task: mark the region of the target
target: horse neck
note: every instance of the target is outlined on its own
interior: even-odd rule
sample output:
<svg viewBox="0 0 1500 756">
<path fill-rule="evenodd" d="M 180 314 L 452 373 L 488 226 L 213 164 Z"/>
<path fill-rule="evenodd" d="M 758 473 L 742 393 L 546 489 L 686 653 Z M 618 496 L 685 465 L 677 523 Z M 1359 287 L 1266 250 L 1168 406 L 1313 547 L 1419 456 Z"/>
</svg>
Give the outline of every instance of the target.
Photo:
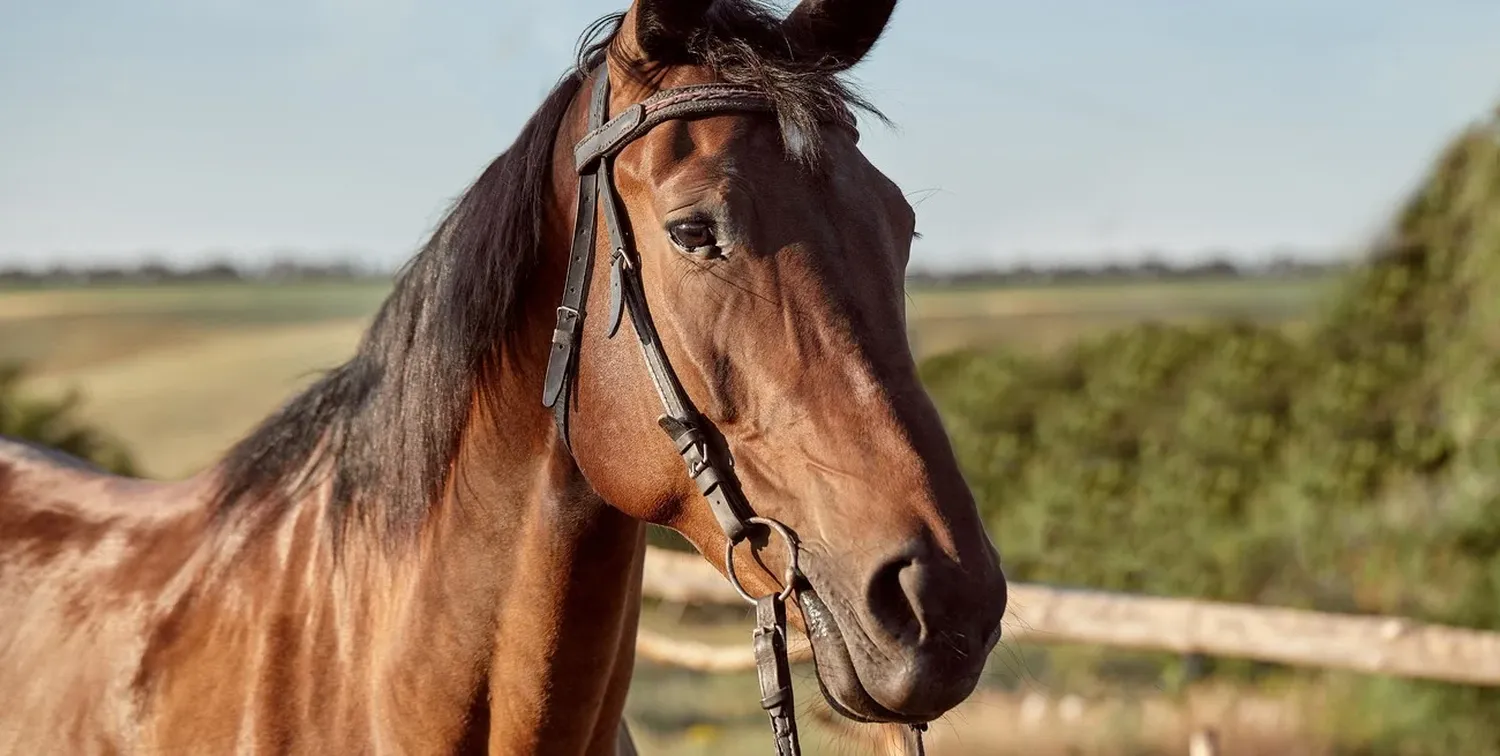
<svg viewBox="0 0 1500 756">
<path fill-rule="evenodd" d="M 494 403 L 476 401 L 446 488 L 414 536 L 391 544 L 379 531 L 379 516 L 353 520 L 337 545 L 330 534 L 327 488 L 218 532 L 186 592 L 166 616 L 183 619 L 164 624 L 144 662 L 145 679 L 161 672 L 159 745 L 169 749 L 207 701 L 257 713 L 254 737 L 271 744 L 289 736 L 330 739 L 309 744 L 310 750 L 416 752 L 468 750 L 487 740 L 490 752 L 613 753 L 632 666 L 644 540 L 642 525 L 604 504 L 583 479 L 537 400 L 545 348 L 537 358 L 515 358 Z M 225 732 L 193 734 L 212 741 L 244 736 L 240 724 L 224 721 Z"/>
<path fill-rule="evenodd" d="M 497 385 L 484 393 L 493 400 L 475 401 L 447 493 L 427 526 L 435 544 L 421 551 L 431 565 L 416 617 L 447 603 L 450 612 L 486 619 L 492 632 L 486 639 L 488 706 L 473 713 L 488 715 L 490 752 L 614 753 L 633 663 L 645 545 L 643 524 L 605 504 L 585 480 L 540 401 L 558 300 L 568 268 L 578 176 L 571 168 L 571 146 L 585 131 L 586 98 L 575 97 L 553 144 L 551 204 L 542 220 L 542 256 L 520 309 L 527 324 L 507 347 Z"/>
<path fill-rule="evenodd" d="M 633 665 L 645 544 L 643 524 L 607 505 L 587 483 L 540 401 L 558 300 L 563 288 L 572 241 L 572 197 L 576 195 L 578 177 L 570 168 L 571 144 L 582 136 L 585 100 L 575 97 L 554 144 L 552 202 L 542 222 L 544 254 L 522 309 L 529 324 L 509 348 L 499 403 L 477 402 L 449 490 L 450 513 L 475 512 L 493 528 L 482 573 L 495 577 L 495 633 L 488 667 L 490 751 L 614 754 Z M 473 517 L 451 517 L 460 529 L 473 526 Z"/>
<path fill-rule="evenodd" d="M 388 564 L 405 589 L 396 627 L 386 628 L 390 701 L 404 717 L 417 707 L 445 705 L 434 723 L 442 727 L 455 713 L 463 715 L 466 741 L 486 732 L 490 752 L 614 753 L 632 668 L 645 545 L 643 524 L 606 505 L 583 478 L 540 400 L 558 295 L 562 291 L 571 244 L 571 199 L 577 192 L 577 175 L 568 169 L 569 146 L 583 133 L 583 101 L 576 97 L 554 146 L 553 202 L 543 222 L 543 256 L 521 308 L 525 323 L 501 359 L 505 368 L 475 401 L 444 495 L 431 509 L 416 547 Z M 413 752 L 432 750 L 416 742 L 397 750 Z M 380 575 L 381 569 L 357 574 Z"/>
<path fill-rule="evenodd" d="M 606 505 L 584 479 L 540 400 L 557 305 L 571 249 L 572 208 L 578 177 L 569 167 L 570 146 L 583 132 L 584 101 L 576 97 L 554 144 L 552 204 L 543 220 L 543 256 L 521 308 L 526 323 L 505 353 L 497 385 L 484 392 L 492 401 L 475 400 L 447 492 L 427 523 L 409 624 L 415 655 L 431 654 L 426 640 L 444 629 L 429 617 L 444 616 L 456 626 L 483 627 L 488 634 L 470 641 L 464 651 L 481 648 L 485 665 L 473 691 L 470 730 L 487 729 L 490 751 L 614 754 L 632 668 L 645 546 L 643 524 Z M 441 666 L 441 658 L 474 659 L 455 650 L 438 652 L 429 662 Z"/>
<path fill-rule="evenodd" d="M 480 521 L 490 524 L 481 546 L 451 562 L 449 568 L 473 573 L 466 579 L 490 582 L 494 620 L 487 675 L 491 752 L 612 753 L 632 669 L 645 533 L 642 524 L 606 505 L 588 485 L 552 431 L 550 415 L 539 411 L 531 420 L 546 432 L 527 438 L 490 421 L 482 424 L 493 432 L 476 434 L 466 443 L 455 472 L 450 503 L 437 525 L 442 532 L 481 531 Z M 447 576 L 433 584 L 432 600 L 449 600 L 454 586 Z M 526 382 L 530 391 L 514 392 L 535 408 L 538 382 Z"/>
</svg>

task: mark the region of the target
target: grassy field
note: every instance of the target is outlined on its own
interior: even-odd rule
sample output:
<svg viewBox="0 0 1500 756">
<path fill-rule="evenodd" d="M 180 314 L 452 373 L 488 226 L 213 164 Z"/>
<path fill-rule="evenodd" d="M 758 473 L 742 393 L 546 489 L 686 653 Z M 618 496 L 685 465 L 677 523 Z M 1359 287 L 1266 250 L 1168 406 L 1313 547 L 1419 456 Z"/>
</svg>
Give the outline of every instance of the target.
<svg viewBox="0 0 1500 756">
<path fill-rule="evenodd" d="M 146 475 L 163 478 L 183 477 L 213 462 L 224 449 L 291 394 L 350 355 L 361 332 L 388 289 L 383 283 L 331 283 L 298 285 L 202 284 L 157 287 L 0 290 L 0 361 L 24 360 L 31 370 L 28 387 L 41 394 L 81 391 L 85 416 L 126 441 Z M 1034 288 L 917 290 L 908 299 L 913 343 L 923 355 L 965 346 L 1000 345 L 1027 351 L 1049 351 L 1085 337 L 1146 320 L 1177 322 L 1239 316 L 1296 328 L 1320 302 L 1327 282 L 1290 282 L 1236 281 L 1130 284 L 1092 284 Z M 629 708 L 639 744 L 646 753 L 729 756 L 767 753 L 767 727 L 752 675 L 701 675 L 642 663 L 638 668 Z M 981 733 L 1026 726 L 1037 706 L 1022 700 L 1049 679 L 1027 667 L 1018 650 L 994 663 L 996 686 L 1014 693 L 971 703 L 933 737 L 934 753 L 1000 753 L 999 746 Z M 670 607 L 650 607 L 644 622 L 697 638 L 748 643 L 748 618 L 694 621 Z M 808 754 L 863 752 L 803 716 L 804 739 Z M 1059 740 L 1052 725 L 1049 746 L 1031 739 L 1025 753 L 1063 753 L 1080 746 L 1099 753 L 1098 747 Z M 818 694 L 809 670 L 798 671 L 798 686 L 804 711 Z"/>
</svg>

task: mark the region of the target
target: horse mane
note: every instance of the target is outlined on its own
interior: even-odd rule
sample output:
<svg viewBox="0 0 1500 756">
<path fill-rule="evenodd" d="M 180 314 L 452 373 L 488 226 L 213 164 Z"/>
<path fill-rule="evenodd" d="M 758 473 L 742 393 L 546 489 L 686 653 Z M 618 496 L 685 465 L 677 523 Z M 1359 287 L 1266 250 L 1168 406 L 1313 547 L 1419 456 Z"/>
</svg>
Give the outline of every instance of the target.
<svg viewBox="0 0 1500 756">
<path fill-rule="evenodd" d="M 507 149 L 457 198 L 420 251 L 398 272 L 391 295 L 382 304 L 350 360 L 332 370 L 276 411 L 228 451 L 220 463 L 210 507 L 220 519 L 257 500 L 278 508 L 290 507 L 296 489 L 330 479 L 334 532 L 340 532 L 350 516 L 383 519 L 382 534 L 393 539 L 414 533 L 445 486 L 475 397 L 483 398 L 501 364 L 499 356 L 519 332 L 522 295 L 542 256 L 543 219 L 553 198 L 550 186 L 553 146 L 565 115 L 588 74 L 608 55 L 626 14 L 616 13 L 597 20 L 581 36 L 575 65 L 564 74 Z M 756 0 L 720 0 L 710 8 L 705 26 L 690 39 L 687 52 L 726 82 L 759 86 L 773 98 L 788 152 L 803 163 L 815 164 L 820 152 L 817 124 L 835 108 L 859 109 L 884 118 L 831 69 L 792 57 L 776 16 Z"/>
</svg>

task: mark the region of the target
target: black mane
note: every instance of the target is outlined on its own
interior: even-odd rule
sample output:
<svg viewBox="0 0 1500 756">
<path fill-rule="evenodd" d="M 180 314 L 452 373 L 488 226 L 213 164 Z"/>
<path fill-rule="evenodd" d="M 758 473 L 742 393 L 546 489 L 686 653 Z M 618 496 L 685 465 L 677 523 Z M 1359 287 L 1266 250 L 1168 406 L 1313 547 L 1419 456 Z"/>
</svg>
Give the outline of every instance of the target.
<svg viewBox="0 0 1500 756">
<path fill-rule="evenodd" d="M 523 127 L 515 142 L 457 199 L 422 250 L 398 274 L 393 291 L 373 319 L 354 356 L 286 404 L 230 450 L 222 462 L 213 511 L 222 516 L 262 497 L 287 506 L 286 488 L 331 479 L 335 514 L 382 518 L 386 535 L 411 534 L 444 488 L 474 398 L 499 366 L 499 353 L 520 327 L 521 296 L 542 255 L 542 222 L 549 202 L 552 148 L 563 119 L 587 74 L 607 55 L 625 14 L 612 14 L 593 23 L 581 38 L 578 58 Z M 839 106 L 876 112 L 832 72 L 790 57 L 776 17 L 754 0 L 719 0 L 710 11 L 708 25 L 692 38 L 688 51 L 724 81 L 760 86 L 775 99 L 784 134 L 795 128 L 801 138 L 787 141 L 789 149 L 804 162 L 817 161 L 817 122 Z"/>
</svg>

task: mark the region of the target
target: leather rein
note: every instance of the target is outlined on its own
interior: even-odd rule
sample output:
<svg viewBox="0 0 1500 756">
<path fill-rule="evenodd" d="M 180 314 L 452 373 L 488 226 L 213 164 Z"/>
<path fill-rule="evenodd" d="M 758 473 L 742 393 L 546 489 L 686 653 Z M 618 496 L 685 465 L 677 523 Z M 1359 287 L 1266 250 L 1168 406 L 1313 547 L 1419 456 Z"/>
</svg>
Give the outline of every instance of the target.
<svg viewBox="0 0 1500 756">
<path fill-rule="evenodd" d="M 543 392 L 543 405 L 552 409 L 562 442 L 569 446 L 569 410 L 595 250 L 596 218 L 601 207 L 611 248 L 607 337 L 617 335 L 625 312 L 629 313 L 648 371 L 664 408 L 657 421 L 677 450 L 726 537 L 725 570 L 736 592 L 756 607 L 757 624 L 751 635 L 764 708 L 769 716 L 778 756 L 800 756 L 787 645 L 786 603 L 801 575 L 797 562 L 798 544 L 794 534 L 780 522 L 755 515 L 739 486 L 729 451 L 710 443 L 701 418 L 675 376 L 650 315 L 640 277 L 640 262 L 624 224 L 611 173 L 612 159 L 629 144 L 665 121 L 740 112 L 775 113 L 774 101 L 757 89 L 731 84 L 703 84 L 661 90 L 610 119 L 608 63 L 598 65 L 590 101 L 587 132 L 574 148 L 575 168 L 580 177 L 577 210 L 565 286 L 552 341 Z M 766 528 L 783 538 L 789 551 L 782 591 L 755 598 L 746 591 L 735 573 L 733 548 L 757 526 Z M 922 734 L 927 725 L 914 723 L 905 729 L 906 751 L 913 756 L 923 754 Z"/>
</svg>

